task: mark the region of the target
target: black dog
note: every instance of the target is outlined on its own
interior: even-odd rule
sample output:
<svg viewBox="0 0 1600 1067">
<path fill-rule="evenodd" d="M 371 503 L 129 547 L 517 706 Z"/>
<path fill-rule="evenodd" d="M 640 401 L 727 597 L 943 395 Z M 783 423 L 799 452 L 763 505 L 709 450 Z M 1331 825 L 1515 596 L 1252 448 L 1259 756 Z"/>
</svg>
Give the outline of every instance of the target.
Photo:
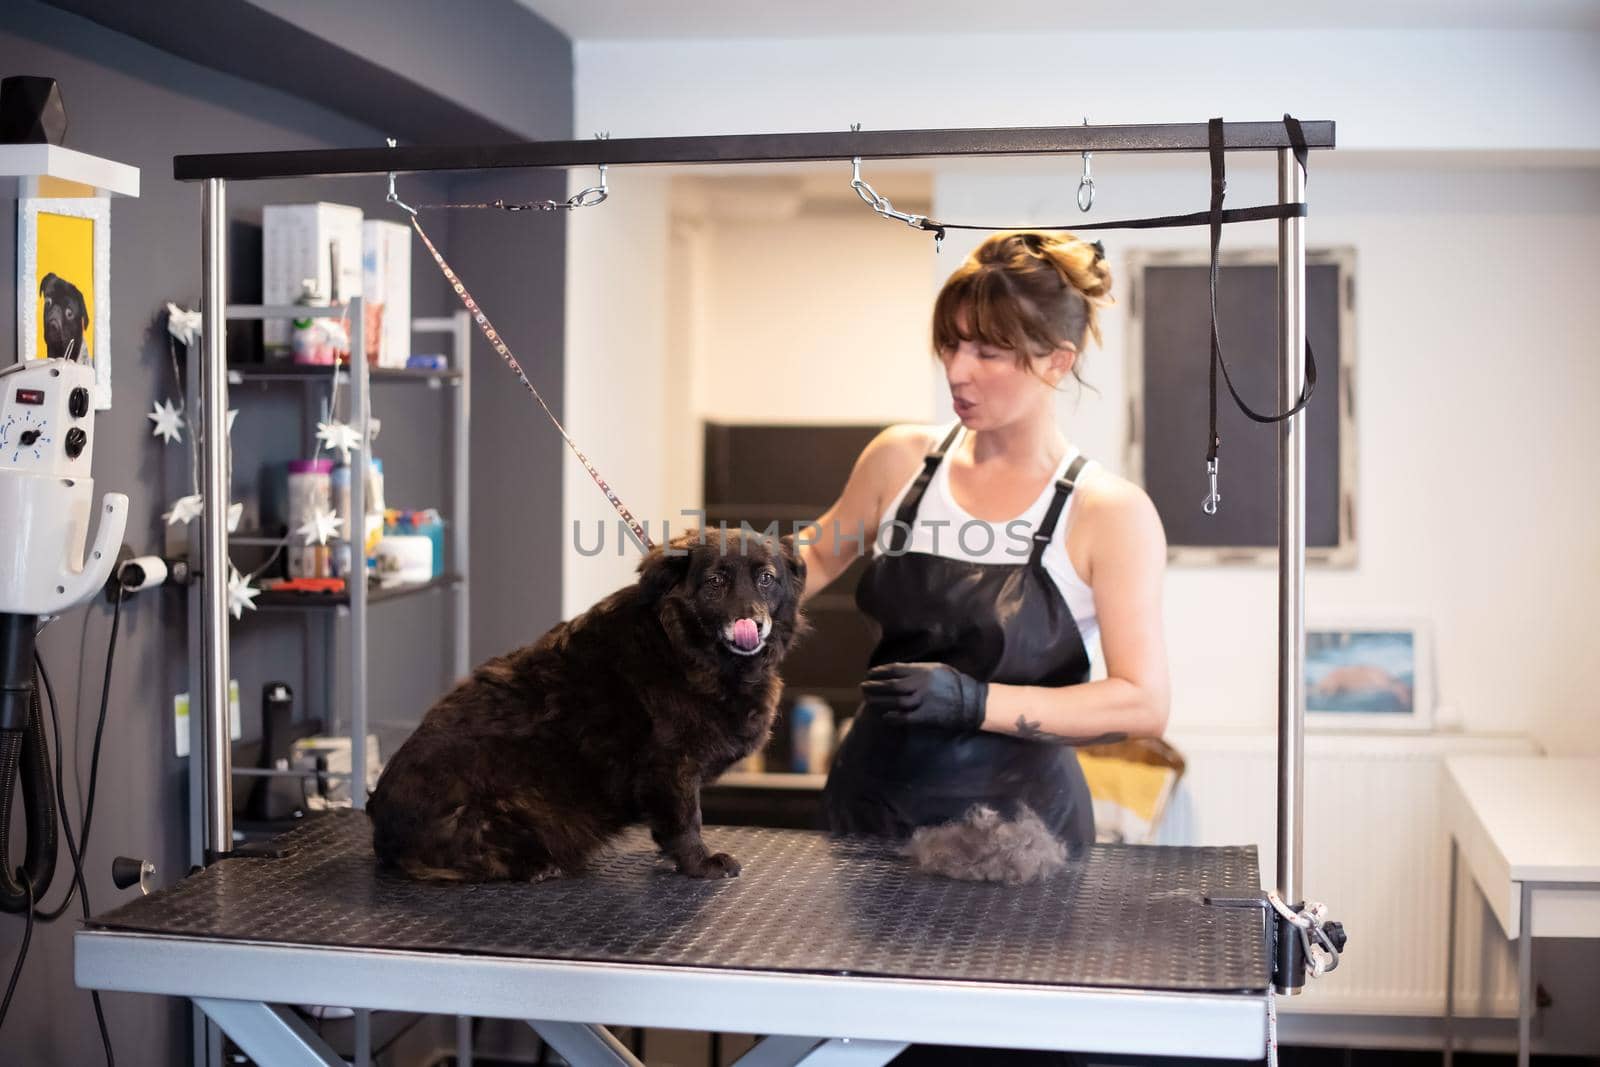
<svg viewBox="0 0 1600 1067">
<path fill-rule="evenodd" d="M 577 871 L 604 842 L 630 823 L 646 821 L 660 850 L 690 877 L 731 877 L 741 869 L 735 858 L 708 850 L 701 837 L 700 786 L 767 741 L 782 685 L 776 669 L 805 624 L 798 608 L 805 571 L 790 538 L 712 531 L 679 536 L 668 553 L 658 549 L 639 565 L 640 578 L 529 646 L 487 662 L 438 702 L 389 762 L 368 802 L 379 860 L 416 878 L 442 880 L 532 880 Z"/>
<path fill-rule="evenodd" d="M 83 361 L 88 355 L 83 342 L 86 326 L 86 304 L 79 288 L 51 272 L 42 279 L 39 291 L 44 299 L 44 336 L 47 356 L 53 358 L 65 356 Z"/>
</svg>

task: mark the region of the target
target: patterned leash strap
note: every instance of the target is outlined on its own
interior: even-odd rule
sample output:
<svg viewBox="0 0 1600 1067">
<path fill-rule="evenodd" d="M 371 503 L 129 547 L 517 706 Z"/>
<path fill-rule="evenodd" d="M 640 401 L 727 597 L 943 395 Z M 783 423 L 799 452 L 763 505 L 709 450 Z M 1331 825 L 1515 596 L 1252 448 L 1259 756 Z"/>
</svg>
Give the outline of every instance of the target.
<svg viewBox="0 0 1600 1067">
<path fill-rule="evenodd" d="M 551 410 L 473 297 L 443 257 L 413 214 L 410 221 L 454 291 L 458 295 L 486 338 L 497 353 L 537 401 L 570 448 L 645 549 L 650 550 L 655 547 L 643 526 L 631 513 L 569 434 Z"/>
</svg>

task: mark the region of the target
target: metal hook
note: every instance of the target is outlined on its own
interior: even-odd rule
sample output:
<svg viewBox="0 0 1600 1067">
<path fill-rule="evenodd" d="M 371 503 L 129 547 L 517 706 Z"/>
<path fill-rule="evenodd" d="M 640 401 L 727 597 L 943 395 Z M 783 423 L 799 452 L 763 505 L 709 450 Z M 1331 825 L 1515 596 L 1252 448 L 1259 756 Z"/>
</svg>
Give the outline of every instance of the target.
<svg viewBox="0 0 1600 1067">
<path fill-rule="evenodd" d="M 1209 492 L 1203 502 L 1202 507 L 1205 514 L 1213 516 L 1217 513 L 1221 499 L 1218 490 L 1218 462 L 1215 458 L 1207 461 L 1206 467 L 1209 480 Z"/>
<path fill-rule="evenodd" d="M 607 181 L 607 164 L 602 163 L 598 165 L 599 171 L 599 185 L 587 187 L 570 197 L 565 203 L 566 208 L 574 208 L 596 206 L 608 199 L 609 191 Z M 609 130 L 593 134 L 596 140 L 609 140 Z"/>
<path fill-rule="evenodd" d="M 1077 192 L 1077 203 L 1081 212 L 1087 212 L 1092 208 L 1095 197 L 1095 185 L 1091 171 L 1091 163 L 1092 153 L 1088 151 L 1082 151 L 1083 172 Z M 1083 125 L 1088 126 L 1088 121 L 1085 116 Z"/>
<path fill-rule="evenodd" d="M 396 173 L 391 170 L 388 174 L 388 191 L 385 202 L 395 204 L 413 216 L 419 214 L 416 210 L 408 205 L 398 197 L 396 189 Z M 387 146 L 391 148 L 397 147 L 397 140 L 392 138 L 386 138 Z"/>
<path fill-rule="evenodd" d="M 926 229 L 927 216 L 914 215 L 896 210 L 889 199 L 875 190 L 870 184 L 861 177 L 861 157 L 853 157 L 851 187 L 862 201 L 868 204 L 876 214 L 882 217 L 903 222 L 915 229 Z M 941 231 L 936 236 L 936 243 L 943 236 Z"/>
</svg>

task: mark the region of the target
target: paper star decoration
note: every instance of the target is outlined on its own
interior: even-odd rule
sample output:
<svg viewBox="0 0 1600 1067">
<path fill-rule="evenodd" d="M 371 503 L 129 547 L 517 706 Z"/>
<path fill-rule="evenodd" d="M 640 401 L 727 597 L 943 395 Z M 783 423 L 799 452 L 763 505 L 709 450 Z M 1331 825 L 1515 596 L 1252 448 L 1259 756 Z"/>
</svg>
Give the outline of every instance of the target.
<svg viewBox="0 0 1600 1067">
<path fill-rule="evenodd" d="M 241 619 L 244 609 L 255 610 L 254 599 L 261 591 L 252 586 L 249 578 L 243 575 L 235 568 L 230 565 L 230 572 L 228 584 L 228 592 L 229 610 L 235 619 Z"/>
<path fill-rule="evenodd" d="M 199 341 L 201 333 L 202 316 L 200 311 L 191 311 L 169 302 L 166 306 L 168 314 L 168 331 L 175 339 L 187 346 L 192 346 Z"/>
<path fill-rule="evenodd" d="M 168 525 L 186 524 L 198 516 L 201 512 L 203 498 L 199 493 L 179 498 L 173 505 L 171 510 L 164 515 Z"/>
<path fill-rule="evenodd" d="M 321 448 L 339 452 L 343 461 L 348 463 L 351 451 L 360 449 L 360 433 L 347 424 L 335 421 L 318 422 L 317 433 Z"/>
<path fill-rule="evenodd" d="M 202 513 L 203 501 L 203 494 L 194 494 L 180 498 L 174 502 L 172 509 L 163 515 L 168 525 L 187 524 Z M 227 528 L 230 533 L 235 531 L 242 516 L 243 502 L 236 502 L 230 505 L 227 515 Z"/>
<path fill-rule="evenodd" d="M 153 435 L 164 438 L 167 443 L 181 443 L 181 430 L 184 420 L 180 411 L 170 400 L 164 400 L 155 404 L 152 413 L 146 416 L 154 423 Z"/>
<path fill-rule="evenodd" d="M 313 541 L 321 545 L 327 544 L 329 538 L 335 535 L 343 521 L 334 512 L 319 508 L 314 511 L 309 519 L 295 531 L 303 538 L 305 544 L 310 545 Z"/>
</svg>

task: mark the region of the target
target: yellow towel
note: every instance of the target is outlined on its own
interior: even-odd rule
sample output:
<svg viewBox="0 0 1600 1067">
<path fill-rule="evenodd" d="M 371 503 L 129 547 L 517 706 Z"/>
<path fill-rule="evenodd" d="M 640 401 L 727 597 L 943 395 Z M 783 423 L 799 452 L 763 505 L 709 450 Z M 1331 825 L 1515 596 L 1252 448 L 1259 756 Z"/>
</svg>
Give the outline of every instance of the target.
<svg viewBox="0 0 1600 1067">
<path fill-rule="evenodd" d="M 1185 765 L 1182 756 L 1166 742 L 1156 739 L 1140 739 L 1079 749 L 1078 756 L 1093 799 L 1098 840 L 1146 843 L 1152 839 L 1168 801 Z"/>
</svg>

